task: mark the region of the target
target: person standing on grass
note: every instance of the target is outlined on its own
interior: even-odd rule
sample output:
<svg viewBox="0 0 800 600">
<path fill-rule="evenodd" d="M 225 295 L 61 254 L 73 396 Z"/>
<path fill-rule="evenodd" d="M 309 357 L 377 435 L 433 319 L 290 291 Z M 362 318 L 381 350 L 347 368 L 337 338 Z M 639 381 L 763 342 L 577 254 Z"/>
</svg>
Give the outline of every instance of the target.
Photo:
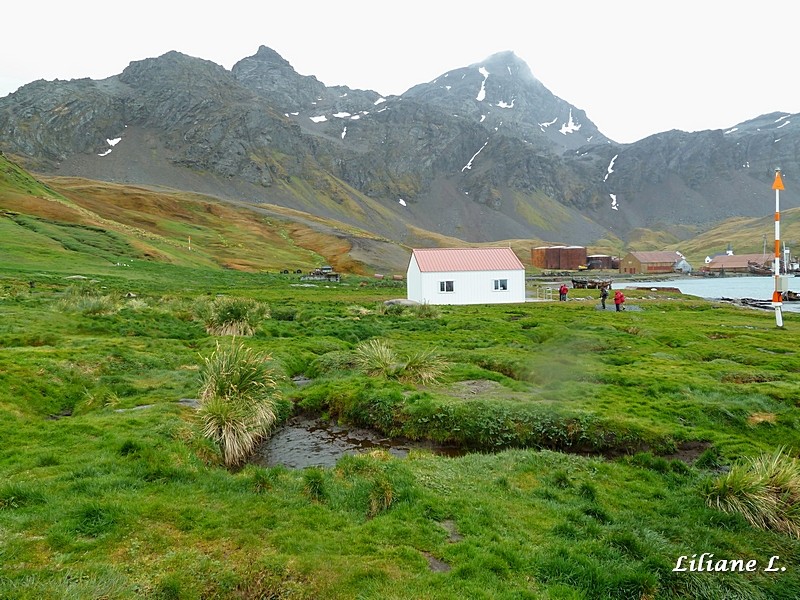
<svg viewBox="0 0 800 600">
<path fill-rule="evenodd" d="M 562 284 L 559 290 L 560 296 L 560 301 L 565 301 L 567 300 L 568 288 L 565 283 L 562 283 Z"/>
<path fill-rule="evenodd" d="M 607 300 L 609 294 L 608 289 L 608 288 L 604 286 L 602 287 L 601 288 L 600 297 L 602 308 L 604 311 L 606 308 L 606 298 Z"/>
<path fill-rule="evenodd" d="M 617 290 L 615 293 L 614 300 L 617 312 L 624 310 L 624 306 L 625 298 L 621 291 Z"/>
</svg>

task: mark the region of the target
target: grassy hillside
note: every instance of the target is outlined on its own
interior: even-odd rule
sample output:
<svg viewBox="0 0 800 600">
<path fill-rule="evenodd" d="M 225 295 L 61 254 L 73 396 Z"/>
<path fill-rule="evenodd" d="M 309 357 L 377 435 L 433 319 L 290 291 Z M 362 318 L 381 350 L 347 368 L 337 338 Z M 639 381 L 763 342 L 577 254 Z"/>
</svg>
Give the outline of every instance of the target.
<svg viewBox="0 0 800 600">
<path fill-rule="evenodd" d="M 707 256 L 727 251 L 729 242 L 736 254 L 751 254 L 763 252 L 765 245 L 768 256 L 774 254 L 774 213 L 769 212 L 774 205 L 764 207 L 766 216 L 759 218 L 744 218 L 730 219 L 694 238 L 681 243 L 676 247 L 686 255 L 693 256 L 698 264 Z M 800 209 L 781 210 L 781 239 L 795 256 L 800 252 Z"/>
<path fill-rule="evenodd" d="M 39 264 L 58 269 L 77 269 L 84 260 L 95 269 L 138 260 L 160 261 L 183 266 L 213 266 L 250 271 L 308 270 L 328 263 L 343 272 L 361 274 L 405 272 L 411 247 L 468 245 L 464 241 L 408 225 L 402 244 L 342 223 L 274 205 L 223 202 L 217 199 L 186 192 L 151 189 L 70 178 L 35 178 L 0 155 L 0 231 L 9 241 L 7 260 L 12 264 Z M 672 226 L 670 232 L 644 229 L 633 231 L 627 244 L 620 239 L 598 240 L 589 246 L 589 252 L 622 255 L 631 250 L 677 249 L 695 265 L 701 265 L 706 256 L 725 251 L 730 243 L 737 254 L 761 252 L 766 234 L 768 252 L 772 252 L 773 216 L 762 217 L 730 219 L 705 232 Z M 782 239 L 791 249 L 800 238 L 800 209 L 789 209 L 782 213 Z M 520 239 L 481 244 L 511 246 L 525 265 L 530 265 L 530 248 L 560 240 Z M 536 218 L 560 218 L 554 215 L 540 215 Z"/>
<path fill-rule="evenodd" d="M 250 271 L 307 270 L 327 263 L 344 272 L 369 273 L 379 266 L 381 271 L 400 272 L 405 269 L 409 251 L 401 245 L 349 226 L 280 207 L 237 205 L 193 194 L 95 182 L 70 178 L 47 178 L 39 181 L 6 159 L 0 156 L 0 231 L 7 241 L 7 258 L 10 264 L 47 267 L 54 270 L 109 269 L 139 261 L 154 261 L 189 267 L 216 267 Z M 358 248 L 363 246 L 374 247 L 377 265 Z"/>
<path fill-rule="evenodd" d="M 690 231 L 688 228 L 680 232 L 679 236 L 666 232 L 647 229 L 634 230 L 629 238 L 628 247 L 633 250 L 679 250 L 693 266 L 698 267 L 703 265 L 705 257 L 725 252 L 730 244 L 735 254 L 752 254 L 761 253 L 766 247 L 766 253 L 771 256 L 774 251 L 774 214 L 768 211 L 774 207 L 765 205 L 765 216 L 758 218 L 744 217 L 729 219 L 706 231 Z M 793 257 L 800 253 L 800 209 L 781 210 L 781 240 L 792 251 Z"/>
</svg>

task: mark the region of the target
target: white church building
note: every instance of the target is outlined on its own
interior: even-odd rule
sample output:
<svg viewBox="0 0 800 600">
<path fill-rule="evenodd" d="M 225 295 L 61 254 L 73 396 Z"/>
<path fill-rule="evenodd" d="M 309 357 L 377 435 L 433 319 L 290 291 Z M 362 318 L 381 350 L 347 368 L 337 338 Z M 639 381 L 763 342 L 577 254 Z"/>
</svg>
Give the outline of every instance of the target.
<svg viewBox="0 0 800 600">
<path fill-rule="evenodd" d="M 413 250 L 407 271 L 407 299 L 434 305 L 451 305 L 517 303 L 525 303 L 525 270 L 523 264 L 510 248 L 488 247 L 484 248 L 430 248 Z"/>
</svg>

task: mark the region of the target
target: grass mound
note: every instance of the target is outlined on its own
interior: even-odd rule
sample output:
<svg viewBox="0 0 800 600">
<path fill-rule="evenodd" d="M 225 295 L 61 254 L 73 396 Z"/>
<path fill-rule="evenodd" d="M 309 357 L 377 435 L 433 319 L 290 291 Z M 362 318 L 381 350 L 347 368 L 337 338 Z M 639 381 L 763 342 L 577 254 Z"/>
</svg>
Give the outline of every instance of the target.
<svg viewBox="0 0 800 600">
<path fill-rule="evenodd" d="M 208 333 L 212 335 L 227 336 L 252 336 L 263 320 L 269 317 L 269 308 L 266 304 L 247 298 L 220 297 L 210 301 L 198 301 L 195 307 L 195 313 L 203 322 Z"/>
<path fill-rule="evenodd" d="M 759 528 L 781 532 L 800 539 L 800 462 L 788 455 L 782 447 L 775 452 L 748 458 L 732 467 L 730 471 L 712 482 L 706 492 L 708 505 L 728 513 L 736 513 L 741 515 L 752 525 Z"/>
<path fill-rule="evenodd" d="M 203 435 L 218 445 L 225 465 L 231 467 L 241 464 L 253 450 L 257 443 L 265 437 L 276 420 L 276 405 L 277 393 L 275 380 L 268 365 L 268 358 L 245 347 L 241 343 L 237 345 L 234 340 L 229 348 L 221 349 L 218 343 L 214 352 L 205 359 L 201 369 L 202 387 L 200 393 L 201 402 L 198 412 L 201 419 Z"/>
<path fill-rule="evenodd" d="M 359 343 L 354 352 L 356 366 L 368 375 L 389 378 L 407 382 L 417 382 L 425 384 L 436 382 L 442 377 L 447 367 L 447 362 L 432 349 L 419 350 L 403 356 L 398 355 L 387 342 L 377 339 L 373 339 Z"/>
</svg>

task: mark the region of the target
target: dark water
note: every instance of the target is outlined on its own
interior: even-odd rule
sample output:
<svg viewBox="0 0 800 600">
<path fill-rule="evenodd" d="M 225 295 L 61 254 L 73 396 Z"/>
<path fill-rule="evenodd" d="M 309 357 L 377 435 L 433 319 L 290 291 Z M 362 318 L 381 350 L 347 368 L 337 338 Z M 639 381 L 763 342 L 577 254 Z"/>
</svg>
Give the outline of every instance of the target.
<svg viewBox="0 0 800 600">
<path fill-rule="evenodd" d="M 253 463 L 264 466 L 275 466 L 282 465 L 288 468 L 299 469 L 312 466 L 333 467 L 341 456 L 369 452 L 377 449 L 384 450 L 397 457 L 405 457 L 412 449 L 424 449 L 440 455 L 459 456 L 465 453 L 461 450 L 454 447 L 419 441 L 388 439 L 371 430 L 349 427 L 343 427 L 329 422 L 302 417 L 293 417 L 258 448 L 252 460 Z"/>
</svg>

